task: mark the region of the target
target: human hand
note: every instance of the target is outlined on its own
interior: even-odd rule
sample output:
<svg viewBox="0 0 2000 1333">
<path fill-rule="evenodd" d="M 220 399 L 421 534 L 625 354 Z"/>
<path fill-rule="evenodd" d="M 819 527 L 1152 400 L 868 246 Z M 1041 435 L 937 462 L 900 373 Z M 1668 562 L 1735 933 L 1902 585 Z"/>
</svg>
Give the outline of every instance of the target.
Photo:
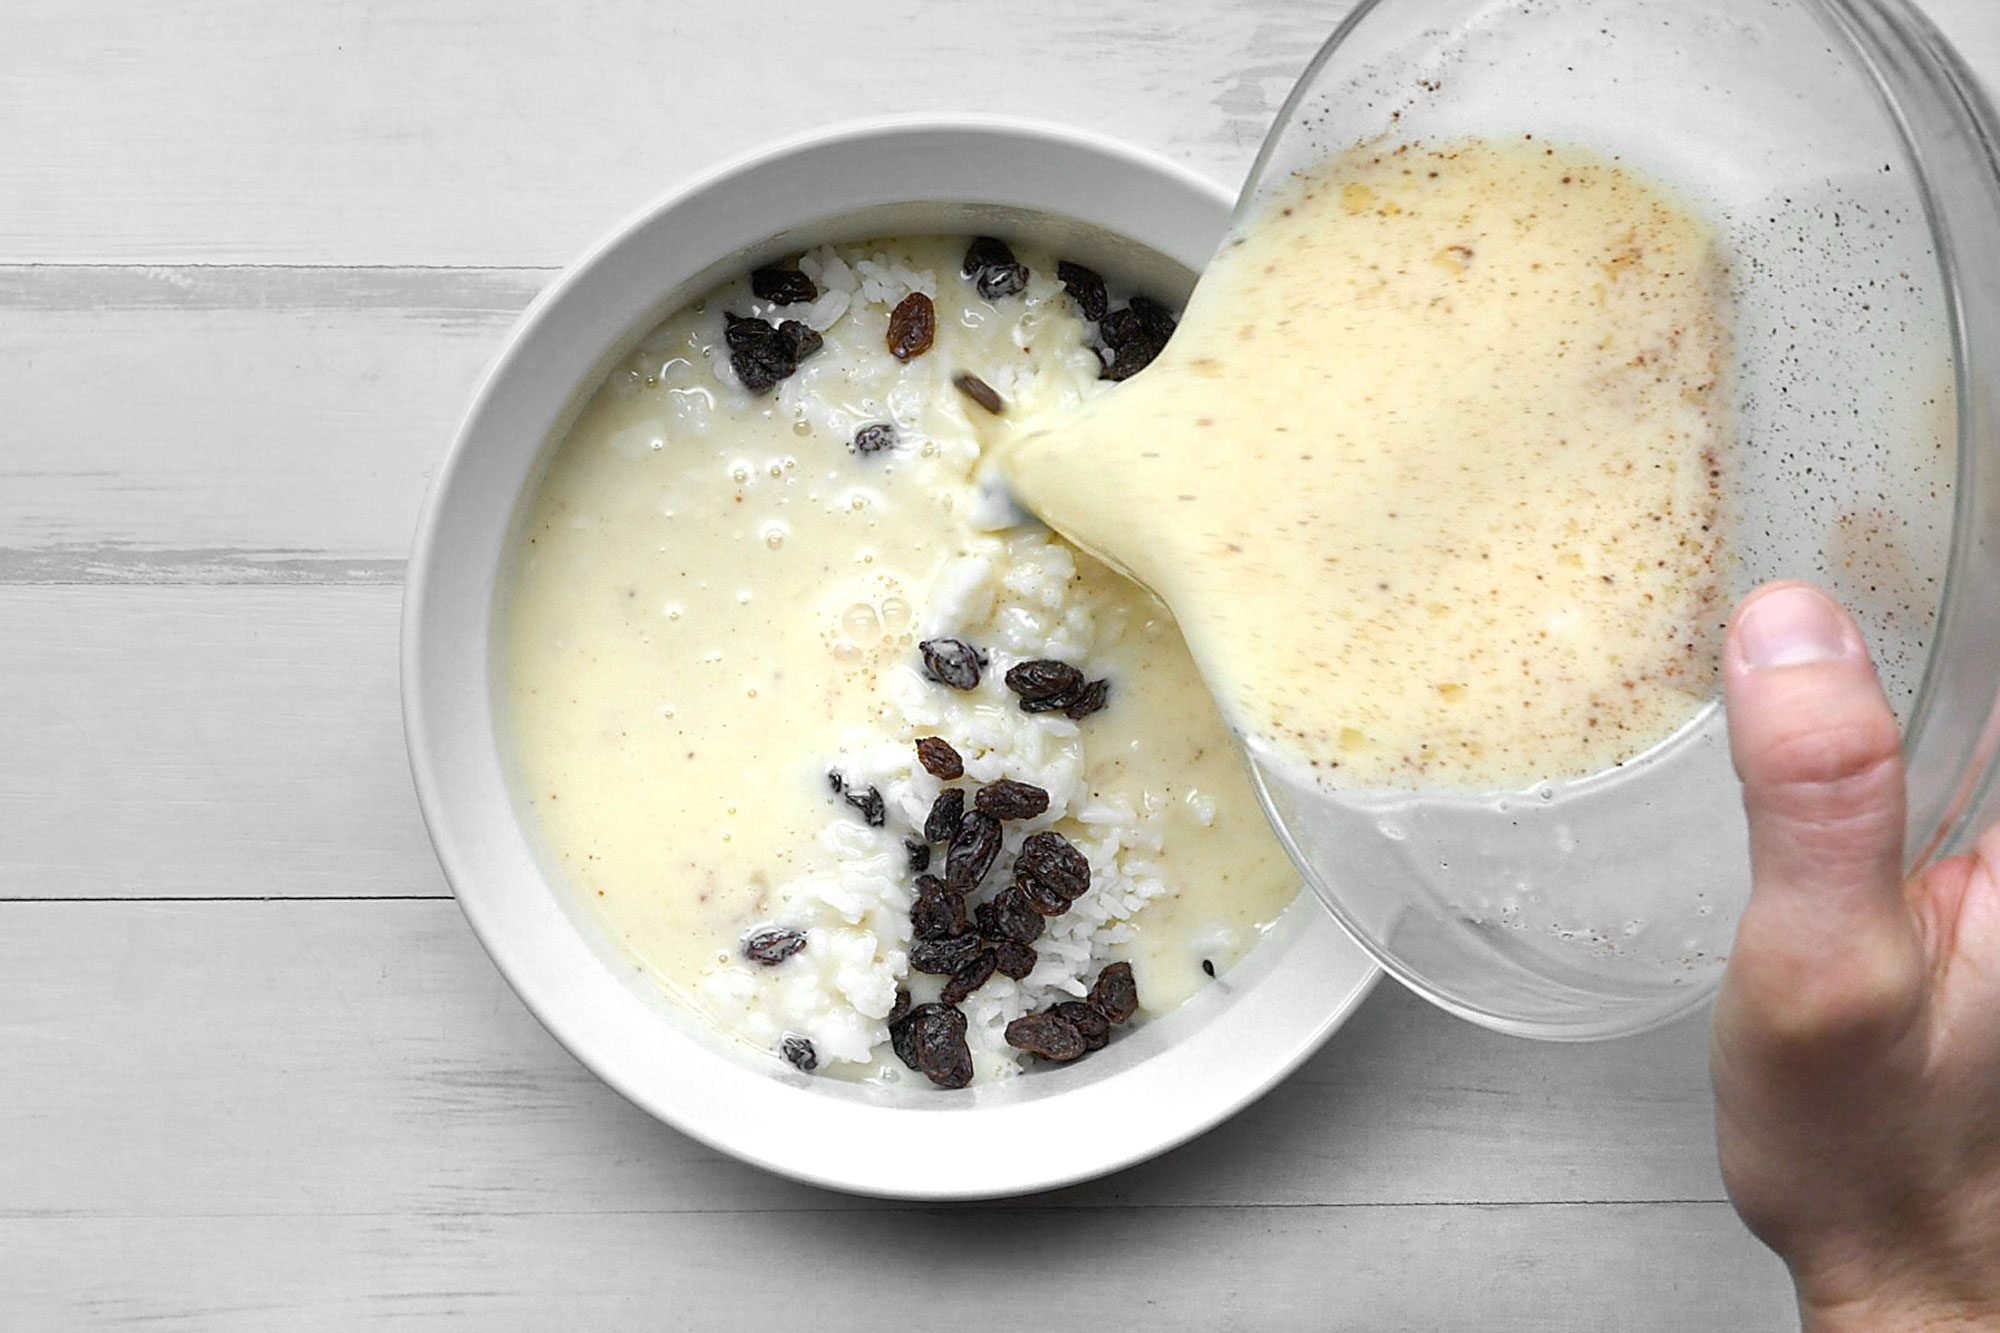
<svg viewBox="0 0 2000 1333">
<path fill-rule="evenodd" d="M 1750 822 L 1754 884 L 1716 1010 L 1712 1058 L 1721 1164 L 1730 1195 L 1749 1227 L 1790 1265 L 1807 1332 L 2000 1329 L 2000 830 L 1989 832 L 1976 855 L 1939 865 L 1906 883 L 1902 873 L 1905 797 L 1898 728 L 1853 620 L 1823 593 L 1796 584 L 1760 589 L 1736 612 L 1724 661 L 1731 738 Z"/>
</svg>

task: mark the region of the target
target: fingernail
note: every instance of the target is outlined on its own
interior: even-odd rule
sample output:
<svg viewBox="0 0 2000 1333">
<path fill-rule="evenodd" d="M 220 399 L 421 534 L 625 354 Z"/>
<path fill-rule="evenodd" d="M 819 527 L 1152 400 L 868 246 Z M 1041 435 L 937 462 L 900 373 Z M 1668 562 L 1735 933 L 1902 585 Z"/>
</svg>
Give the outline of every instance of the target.
<svg viewBox="0 0 2000 1333">
<path fill-rule="evenodd" d="M 1831 599 L 1810 586 L 1776 587 L 1754 597 L 1740 612 L 1733 630 L 1738 657 L 1752 669 L 1780 668 L 1839 660 L 1853 655 L 1859 647 L 1847 616 Z"/>
</svg>

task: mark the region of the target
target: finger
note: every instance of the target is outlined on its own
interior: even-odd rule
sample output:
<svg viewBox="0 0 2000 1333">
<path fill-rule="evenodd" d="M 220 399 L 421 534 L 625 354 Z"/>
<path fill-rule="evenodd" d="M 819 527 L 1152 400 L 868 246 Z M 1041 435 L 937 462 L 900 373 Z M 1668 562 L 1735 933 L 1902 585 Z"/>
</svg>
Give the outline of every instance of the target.
<svg viewBox="0 0 2000 1333">
<path fill-rule="evenodd" d="M 1795 1002 L 1813 1015 L 1828 1002 L 1863 1016 L 1896 1003 L 1912 981 L 1914 931 L 1902 894 L 1905 795 L 1899 731 L 1857 625 L 1830 597 L 1804 584 L 1775 584 L 1754 593 L 1739 609 L 1731 626 L 1723 663 L 1731 742 L 1749 821 L 1754 884 L 1732 971 L 1750 970 L 1772 1003 Z"/>
</svg>

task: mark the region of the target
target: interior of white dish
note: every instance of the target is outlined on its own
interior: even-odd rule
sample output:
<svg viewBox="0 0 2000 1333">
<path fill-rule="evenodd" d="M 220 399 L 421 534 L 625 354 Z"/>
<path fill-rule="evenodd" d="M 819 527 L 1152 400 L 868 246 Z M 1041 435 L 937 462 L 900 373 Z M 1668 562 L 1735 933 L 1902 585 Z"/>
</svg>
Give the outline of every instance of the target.
<svg viewBox="0 0 2000 1333">
<path fill-rule="evenodd" d="M 815 244 L 899 234 L 1007 234 L 1046 245 L 1166 298 L 1180 300 L 1226 226 L 1232 200 L 1220 189 L 1106 142 L 1063 132 L 979 124 L 850 130 L 716 174 L 622 229 L 540 298 L 487 379 L 437 480 L 417 542 L 405 622 L 405 713 L 419 795 L 441 859 L 474 929 L 525 1002 L 578 1057 L 626 1096 L 685 1131 L 745 1159 L 819 1184 L 904 1197 L 972 1197 L 1021 1192 L 1103 1173 L 1187 1139 L 1266 1090 L 1321 1043 L 1372 984 L 1376 970 L 1315 900 L 1303 893 L 1252 956 L 1179 1011 L 1134 1030 L 1081 1066 L 1046 1070 L 956 1095 L 921 1087 L 880 1088 L 810 1078 L 705 1030 L 626 960 L 559 877 L 508 780 L 492 643 L 501 576 L 523 506 L 587 395 L 657 321 L 723 277 Z M 977 1111 L 988 1153 L 969 1159 L 952 1116 Z"/>
</svg>

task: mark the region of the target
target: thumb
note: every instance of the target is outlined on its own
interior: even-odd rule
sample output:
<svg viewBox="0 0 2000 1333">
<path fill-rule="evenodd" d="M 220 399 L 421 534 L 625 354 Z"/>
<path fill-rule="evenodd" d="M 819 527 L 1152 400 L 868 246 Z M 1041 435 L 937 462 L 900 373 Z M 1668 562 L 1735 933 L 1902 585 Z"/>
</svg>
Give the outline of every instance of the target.
<svg viewBox="0 0 2000 1333">
<path fill-rule="evenodd" d="M 1821 1002 L 1831 1000 L 1851 1018 L 1886 1017 L 1907 991 L 1916 950 L 1915 931 L 1901 893 L 1906 795 L 1898 727 L 1857 624 L 1838 604 L 1817 589 L 1801 584 L 1773 584 L 1751 595 L 1737 611 L 1730 628 L 1723 664 L 1731 745 L 1749 821 L 1754 886 L 1732 961 L 1732 981 L 1751 984 L 1771 1006 L 1791 1005 L 1799 1018 L 1836 1019 Z"/>
</svg>

